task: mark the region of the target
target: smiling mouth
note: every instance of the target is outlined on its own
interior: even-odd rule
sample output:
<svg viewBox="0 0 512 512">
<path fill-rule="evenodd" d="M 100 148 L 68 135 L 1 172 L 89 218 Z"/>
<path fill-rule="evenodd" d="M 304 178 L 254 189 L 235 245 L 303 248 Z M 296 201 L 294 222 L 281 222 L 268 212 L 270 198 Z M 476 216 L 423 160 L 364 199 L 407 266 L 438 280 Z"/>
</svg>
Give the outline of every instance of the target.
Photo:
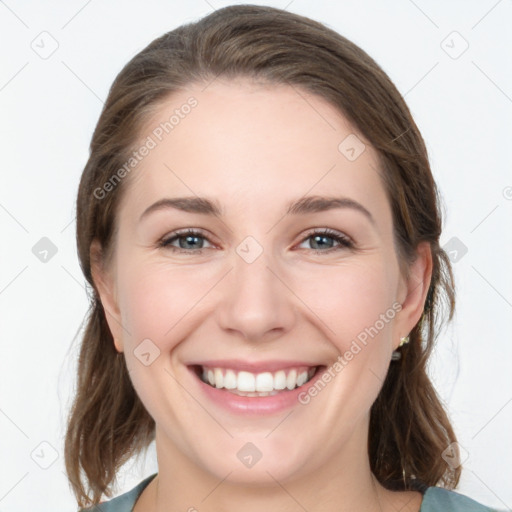
<svg viewBox="0 0 512 512">
<path fill-rule="evenodd" d="M 272 396 L 290 391 L 307 384 L 317 373 L 324 366 L 309 366 L 293 367 L 271 372 L 262 372 L 256 373 L 245 371 L 240 371 L 228 368 L 212 367 L 197 365 L 193 365 L 192 368 L 197 377 L 204 383 L 214 388 L 226 391 L 239 396 L 252 397 L 259 397 Z"/>
</svg>

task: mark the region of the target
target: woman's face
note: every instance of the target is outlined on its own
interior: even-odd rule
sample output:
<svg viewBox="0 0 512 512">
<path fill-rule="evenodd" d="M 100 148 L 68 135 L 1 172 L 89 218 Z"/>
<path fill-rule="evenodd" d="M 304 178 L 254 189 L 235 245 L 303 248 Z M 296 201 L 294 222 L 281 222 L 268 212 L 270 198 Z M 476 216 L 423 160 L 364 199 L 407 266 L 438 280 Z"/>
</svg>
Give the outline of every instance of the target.
<svg viewBox="0 0 512 512">
<path fill-rule="evenodd" d="M 429 254 L 417 259 L 409 282 L 401 277 L 393 241 L 392 215 L 378 171 L 376 152 L 334 108 L 318 97 L 288 86 L 268 87 L 241 80 L 224 82 L 218 79 L 207 87 L 195 85 L 169 98 L 144 128 L 135 168 L 126 173 L 127 186 L 118 213 L 119 228 L 112 268 L 97 281 L 117 348 L 123 352 L 136 391 L 156 423 L 159 464 L 167 456 L 182 459 L 214 476 L 242 482 L 268 482 L 269 474 L 280 481 L 305 475 L 336 461 L 356 459 L 366 452 L 369 411 L 385 379 L 392 351 L 418 321 L 430 279 Z"/>
</svg>

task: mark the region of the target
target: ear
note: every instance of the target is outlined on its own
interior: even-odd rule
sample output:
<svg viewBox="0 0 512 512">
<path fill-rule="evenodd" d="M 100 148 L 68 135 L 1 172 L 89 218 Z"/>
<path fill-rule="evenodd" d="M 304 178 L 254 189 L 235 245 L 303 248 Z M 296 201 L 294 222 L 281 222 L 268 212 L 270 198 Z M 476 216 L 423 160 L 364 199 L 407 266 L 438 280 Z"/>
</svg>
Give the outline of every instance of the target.
<svg viewBox="0 0 512 512">
<path fill-rule="evenodd" d="M 113 337 L 116 349 L 119 353 L 123 351 L 122 337 L 123 331 L 121 320 L 121 316 L 117 300 L 117 291 L 115 285 L 115 280 L 111 274 L 111 271 L 105 268 L 102 246 L 96 238 L 91 243 L 90 251 L 91 271 L 93 280 L 100 297 L 101 302 L 106 315 L 106 319 Z"/>
<path fill-rule="evenodd" d="M 417 255 L 415 261 L 409 266 L 409 277 L 402 276 L 400 283 L 400 287 L 398 295 L 402 308 L 399 314 L 396 326 L 398 333 L 397 339 L 393 341 L 393 349 L 397 348 L 401 338 L 408 335 L 418 322 L 422 315 L 432 276 L 432 255 L 430 243 L 426 242 L 421 242 L 418 246 L 416 251 Z"/>
</svg>

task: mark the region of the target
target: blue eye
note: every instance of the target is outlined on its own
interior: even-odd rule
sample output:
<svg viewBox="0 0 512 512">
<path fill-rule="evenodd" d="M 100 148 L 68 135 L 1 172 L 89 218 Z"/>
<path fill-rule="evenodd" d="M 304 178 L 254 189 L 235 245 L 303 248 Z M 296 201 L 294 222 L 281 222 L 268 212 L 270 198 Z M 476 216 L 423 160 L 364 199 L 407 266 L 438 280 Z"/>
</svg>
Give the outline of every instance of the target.
<svg viewBox="0 0 512 512">
<path fill-rule="evenodd" d="M 178 232 L 169 238 L 161 240 L 158 244 L 159 247 L 164 248 L 168 248 L 176 252 L 195 253 L 200 254 L 203 247 L 203 243 L 197 241 L 200 240 L 208 240 L 201 232 L 193 230 L 188 230 L 183 232 Z M 179 248 L 171 245 L 174 241 L 179 241 Z M 190 245 L 195 246 L 190 249 Z"/>
<path fill-rule="evenodd" d="M 354 245 L 348 237 L 330 229 L 325 229 L 320 231 L 315 231 L 307 236 L 303 241 L 311 240 L 311 243 L 317 245 L 320 249 L 314 247 L 311 249 L 317 252 L 331 252 L 332 250 L 336 250 L 344 248 L 353 248 Z M 333 243 L 328 240 L 335 240 L 333 241 L 339 245 L 333 247 Z M 324 250 L 319 250 L 323 247 L 328 247 Z"/>
<path fill-rule="evenodd" d="M 190 229 L 188 230 L 174 233 L 168 238 L 158 241 L 158 248 L 167 248 L 174 252 L 194 254 L 201 254 L 204 247 L 204 241 L 209 239 L 199 231 Z M 314 231 L 302 240 L 301 244 L 308 240 L 317 247 L 310 248 L 317 253 L 327 253 L 346 248 L 353 248 L 354 245 L 351 239 L 344 235 L 335 231 L 328 229 Z M 172 244 L 177 241 L 178 247 Z"/>
</svg>

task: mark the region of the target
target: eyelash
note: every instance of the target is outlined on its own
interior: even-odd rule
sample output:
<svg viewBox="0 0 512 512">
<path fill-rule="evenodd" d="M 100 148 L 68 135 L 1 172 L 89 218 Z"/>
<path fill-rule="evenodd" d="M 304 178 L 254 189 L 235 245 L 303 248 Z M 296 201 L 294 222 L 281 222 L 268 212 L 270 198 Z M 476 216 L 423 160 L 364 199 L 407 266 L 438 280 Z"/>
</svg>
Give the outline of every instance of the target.
<svg viewBox="0 0 512 512">
<path fill-rule="evenodd" d="M 301 240 L 301 244 L 305 241 L 315 236 L 324 236 L 330 238 L 338 242 L 339 246 L 330 248 L 326 250 L 310 249 L 317 253 L 330 253 L 342 249 L 354 249 L 354 244 L 351 239 L 344 235 L 333 230 L 327 228 L 322 230 L 318 230 L 311 232 Z M 182 231 L 177 231 L 168 238 L 162 238 L 158 243 L 158 248 L 164 248 L 169 249 L 173 252 L 176 252 L 188 254 L 202 254 L 202 249 L 183 249 L 169 245 L 176 240 L 190 236 L 203 238 L 211 243 L 207 237 L 200 231 L 189 229 Z"/>
</svg>

